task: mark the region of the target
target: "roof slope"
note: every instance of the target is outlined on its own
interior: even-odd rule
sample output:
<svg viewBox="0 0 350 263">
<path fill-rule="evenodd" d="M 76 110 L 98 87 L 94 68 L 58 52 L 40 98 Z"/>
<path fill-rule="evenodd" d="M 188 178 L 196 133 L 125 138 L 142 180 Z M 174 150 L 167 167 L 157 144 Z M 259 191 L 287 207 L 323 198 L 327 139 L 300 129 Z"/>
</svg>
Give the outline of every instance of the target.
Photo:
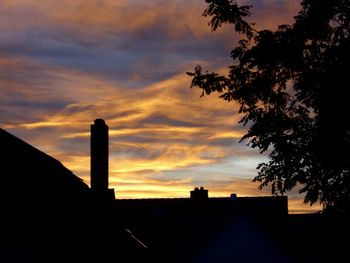
<svg viewBox="0 0 350 263">
<path fill-rule="evenodd" d="M 88 186 L 78 177 L 73 174 L 70 170 L 65 167 L 57 160 L 0 128 L 0 178 L 1 192 L 9 194 L 12 196 L 42 196 L 56 196 L 60 198 L 70 195 L 83 193 L 88 191 Z"/>
</svg>

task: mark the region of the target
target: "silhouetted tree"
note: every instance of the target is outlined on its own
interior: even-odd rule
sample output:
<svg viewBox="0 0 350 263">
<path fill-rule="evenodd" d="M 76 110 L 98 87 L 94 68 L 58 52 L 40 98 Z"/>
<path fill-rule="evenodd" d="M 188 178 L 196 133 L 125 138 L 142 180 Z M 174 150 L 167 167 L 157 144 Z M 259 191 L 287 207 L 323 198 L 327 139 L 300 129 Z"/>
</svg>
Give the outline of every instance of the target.
<svg viewBox="0 0 350 263">
<path fill-rule="evenodd" d="M 306 193 L 304 202 L 312 204 L 319 201 L 327 208 L 349 213 L 350 195 L 350 90 L 350 0 L 305 0 L 301 2 L 301 11 L 295 16 L 293 25 L 279 25 L 277 30 L 254 30 L 254 24 L 246 22 L 251 6 L 240 6 L 233 0 L 205 0 L 209 5 L 202 15 L 211 17 L 209 24 L 213 31 L 227 23 L 233 24 L 236 32 L 241 34 L 242 38 L 231 52 L 233 63 L 229 68 L 228 77 L 202 70 L 201 66 L 196 66 L 195 71 L 186 73 L 193 77 L 191 87 L 198 87 L 203 90 L 202 96 L 216 92 L 220 93 L 220 98 L 227 101 L 235 101 L 239 103 L 242 116 L 241 123 L 249 128 L 241 140 L 248 140 L 251 147 L 259 149 L 261 153 L 269 151 L 269 162 L 258 164 L 258 174 L 253 181 L 261 182 L 260 189 L 270 184 L 274 194 L 287 192 L 297 185 L 302 185 L 301 193 Z"/>
</svg>

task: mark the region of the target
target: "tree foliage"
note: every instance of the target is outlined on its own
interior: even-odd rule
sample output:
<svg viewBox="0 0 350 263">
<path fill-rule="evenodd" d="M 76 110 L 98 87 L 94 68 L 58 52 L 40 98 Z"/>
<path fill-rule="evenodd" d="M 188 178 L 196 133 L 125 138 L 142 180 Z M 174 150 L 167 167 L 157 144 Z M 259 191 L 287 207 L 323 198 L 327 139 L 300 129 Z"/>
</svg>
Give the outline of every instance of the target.
<svg viewBox="0 0 350 263">
<path fill-rule="evenodd" d="M 271 185 L 273 194 L 283 194 L 298 185 L 302 186 L 301 193 L 306 193 L 304 202 L 312 204 L 319 201 L 327 208 L 332 208 L 342 212 L 349 212 L 350 194 L 350 78 L 350 0 L 302 0 L 300 12 L 294 17 L 293 25 L 278 25 L 277 30 L 255 30 L 254 25 L 245 21 L 250 14 L 251 6 L 240 6 L 233 0 L 206 0 L 208 7 L 202 15 L 211 17 L 209 24 L 213 31 L 225 24 L 233 24 L 236 32 L 243 36 L 231 53 L 232 63 L 226 76 L 208 72 L 197 66 L 194 72 L 187 72 L 192 78 L 191 87 L 199 87 L 203 91 L 202 95 L 208 95 L 218 91 L 222 100 L 239 102 L 240 107 L 239 111 L 242 115 L 240 122 L 249 128 L 241 140 L 247 140 L 251 147 L 259 149 L 261 153 L 269 151 L 269 161 L 258 165 L 258 174 L 253 180 L 261 183 L 260 188 Z"/>
</svg>

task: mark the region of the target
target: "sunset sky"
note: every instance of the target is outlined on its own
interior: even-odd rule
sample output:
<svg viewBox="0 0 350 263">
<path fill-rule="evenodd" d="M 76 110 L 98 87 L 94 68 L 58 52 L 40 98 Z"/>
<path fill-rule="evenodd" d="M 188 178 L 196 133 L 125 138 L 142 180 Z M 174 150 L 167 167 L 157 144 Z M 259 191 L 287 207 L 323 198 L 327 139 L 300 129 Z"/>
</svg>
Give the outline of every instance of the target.
<svg viewBox="0 0 350 263">
<path fill-rule="evenodd" d="M 110 187 L 115 189 L 117 198 L 189 197 L 189 191 L 198 186 L 203 186 L 209 190 L 209 196 L 228 196 L 234 192 L 239 196 L 270 195 L 270 188 L 261 191 L 251 181 L 256 174 L 256 165 L 268 159 L 238 141 L 245 131 L 237 122 L 240 117 L 237 113 L 237 104 L 220 101 L 215 93 L 209 97 L 200 98 L 201 91 L 189 88 L 191 80 L 184 72 L 193 70 L 198 63 L 210 71 L 225 72 L 230 62 L 230 52 L 239 38 L 229 25 L 213 33 L 208 26 L 208 19 L 201 16 L 206 6 L 205 0 L 156 0 L 150 1 L 132 0 L 0 0 L 0 127 L 15 135 L 59 160 L 89 185 L 89 138 L 90 126 L 96 118 L 104 118 L 110 129 Z M 275 29 L 277 24 L 290 23 L 299 9 L 299 0 L 246 0 L 239 2 L 253 5 L 251 20 L 257 23 L 257 28 Z M 303 197 L 293 192 L 289 196 L 290 213 L 320 208 L 301 205 Z"/>
</svg>

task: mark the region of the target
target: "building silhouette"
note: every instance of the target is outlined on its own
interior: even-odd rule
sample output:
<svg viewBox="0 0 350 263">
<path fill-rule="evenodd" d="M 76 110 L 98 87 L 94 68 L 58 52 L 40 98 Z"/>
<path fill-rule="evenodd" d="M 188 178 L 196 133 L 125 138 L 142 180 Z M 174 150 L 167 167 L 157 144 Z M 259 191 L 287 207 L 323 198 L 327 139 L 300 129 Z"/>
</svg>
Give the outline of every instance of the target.
<svg viewBox="0 0 350 263">
<path fill-rule="evenodd" d="M 91 188 L 57 160 L 0 128 L 0 213 L 0 262 L 109 262 L 113 260 L 120 262 L 270 262 L 328 262 L 333 258 L 343 254 L 339 250 L 343 245 L 339 242 L 326 243 L 339 237 L 340 232 L 348 236 L 349 228 L 344 228 L 346 220 L 339 224 L 318 215 L 311 217 L 291 217 L 288 213 L 288 200 L 286 196 L 243 197 L 233 194 L 229 197 L 209 198 L 209 191 L 203 187 L 197 187 L 189 193 L 189 198 L 129 199 L 114 199 L 114 189 L 108 189 L 108 125 L 101 119 L 96 119 L 91 126 Z M 318 244 L 315 249 L 326 244 L 331 250 L 319 249 L 320 256 L 314 261 L 308 249 L 308 242 Z M 303 246 L 297 246 L 299 235 L 303 237 Z M 325 235 L 317 237 L 318 232 L 328 230 Z M 340 252 L 334 256 L 334 251 Z M 302 261 L 306 258 L 312 260 Z"/>
<path fill-rule="evenodd" d="M 125 231 L 124 225 L 114 216 L 110 203 L 96 196 L 94 192 L 79 178 L 57 160 L 0 128 L 0 245 L 0 262 L 33 262 L 37 263 L 52 262 L 110 262 L 113 255 L 114 259 L 129 258 L 130 263 L 136 260 L 138 256 L 146 257 L 142 246 L 132 238 L 130 233 Z M 118 257 L 114 252 L 117 248 Z"/>
<path fill-rule="evenodd" d="M 191 191 L 190 192 L 190 198 L 196 200 L 204 200 L 208 199 L 208 190 L 205 190 L 204 187 L 199 187 L 201 188 L 195 187 L 195 189 Z"/>
<path fill-rule="evenodd" d="M 166 258 L 166 262 L 287 262 L 291 262 L 288 255 L 280 249 L 279 244 L 283 239 L 280 235 L 282 229 L 287 230 L 287 197 L 276 197 L 272 196 L 262 197 L 239 197 L 234 200 L 229 197 L 208 197 L 208 190 L 201 188 L 197 188 L 189 193 L 189 198 L 117 199 L 114 207 L 115 213 L 123 217 L 126 227 L 138 235 L 148 246 L 156 251 L 156 259 L 160 262 Z M 266 261 L 261 258 L 261 253 L 269 253 Z M 248 247 L 255 249 L 255 253 L 246 253 Z"/>
<path fill-rule="evenodd" d="M 89 191 L 88 186 L 78 177 L 73 174 L 70 170 L 65 167 L 57 160 L 25 142 L 0 128 L 0 150 L 1 172 L 1 189 L 0 194 L 5 196 L 13 200 L 18 198 L 27 197 L 24 199 L 37 199 L 38 203 L 44 201 L 44 197 L 48 200 L 62 200 L 83 198 Z"/>
</svg>

